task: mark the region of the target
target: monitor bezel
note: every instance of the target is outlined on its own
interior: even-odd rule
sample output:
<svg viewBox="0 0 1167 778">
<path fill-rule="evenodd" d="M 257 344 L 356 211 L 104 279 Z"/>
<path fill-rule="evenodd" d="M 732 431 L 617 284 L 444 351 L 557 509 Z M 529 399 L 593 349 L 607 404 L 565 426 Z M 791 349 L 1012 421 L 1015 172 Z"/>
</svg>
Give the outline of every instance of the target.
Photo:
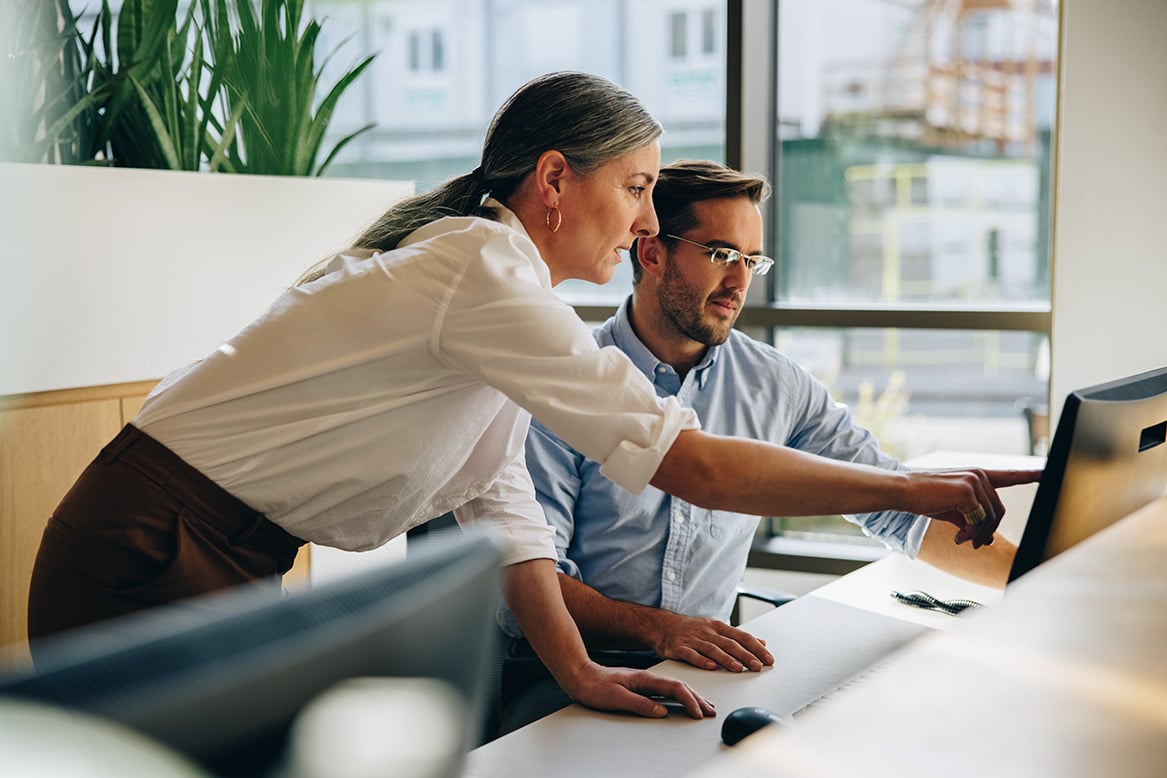
<svg viewBox="0 0 1167 778">
<path fill-rule="evenodd" d="M 1167 397 L 1167 366 L 1073 391 L 1067 394 L 1049 450 L 1045 467 L 1007 580 L 1013 582 L 1057 554 L 1049 548 L 1071 454 L 1075 451 L 1075 436 L 1085 407 L 1105 403 L 1139 403 Z M 1102 529 L 1123 516 L 1100 519 L 1093 531 Z M 1167 486 L 1167 472 L 1160 472 L 1159 476 Z M 1137 448 L 1143 452 L 1144 442 L 1140 441 Z"/>
<path fill-rule="evenodd" d="M 126 725 L 222 775 L 264 775 L 282 758 L 295 716 L 312 699 L 345 679 L 370 676 L 437 678 L 448 683 L 467 703 L 463 729 L 465 751 L 476 745 L 488 715 L 490 662 L 494 661 L 503 549 L 490 533 L 450 533 L 410 545 L 406 559 L 286 596 L 276 587 L 245 586 L 103 622 L 44 639 L 37 652 L 37 665 L 0 674 L 0 697 L 23 698 L 96 715 Z"/>
</svg>

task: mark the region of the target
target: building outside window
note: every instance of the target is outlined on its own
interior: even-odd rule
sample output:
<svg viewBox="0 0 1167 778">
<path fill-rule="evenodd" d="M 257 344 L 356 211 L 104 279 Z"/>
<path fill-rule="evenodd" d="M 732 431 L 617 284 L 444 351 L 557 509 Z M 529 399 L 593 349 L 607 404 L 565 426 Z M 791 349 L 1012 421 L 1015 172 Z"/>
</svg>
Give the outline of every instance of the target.
<svg viewBox="0 0 1167 778">
<path fill-rule="evenodd" d="M 1051 2 L 882 2 L 878 0 L 782 0 L 777 7 L 774 139 L 777 195 L 770 214 L 777 264 L 754 332 L 805 364 L 878 435 L 884 448 L 907 460 L 938 449 L 1009 454 L 1043 453 L 1042 440 L 1031 440 L 1026 411 L 1041 413 L 1047 401 L 1049 308 L 1049 161 L 1056 65 L 1057 13 Z M 839 518 L 773 520 L 771 531 L 787 535 L 856 532 Z"/>
</svg>

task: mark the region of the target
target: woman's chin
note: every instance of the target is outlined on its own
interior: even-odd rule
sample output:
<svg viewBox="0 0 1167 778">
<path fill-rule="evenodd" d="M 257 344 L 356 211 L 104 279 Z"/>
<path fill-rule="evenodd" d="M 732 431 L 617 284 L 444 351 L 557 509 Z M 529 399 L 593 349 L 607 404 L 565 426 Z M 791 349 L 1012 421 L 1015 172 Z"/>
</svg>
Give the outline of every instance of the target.
<svg viewBox="0 0 1167 778">
<path fill-rule="evenodd" d="M 610 262 L 602 265 L 594 265 L 568 277 L 575 280 L 583 281 L 597 285 L 604 285 L 611 281 L 615 273 L 615 263 Z"/>
<path fill-rule="evenodd" d="M 594 277 L 589 280 L 598 285 L 604 285 L 611 281 L 614 276 L 617 263 L 608 263 L 595 269 Z"/>
</svg>

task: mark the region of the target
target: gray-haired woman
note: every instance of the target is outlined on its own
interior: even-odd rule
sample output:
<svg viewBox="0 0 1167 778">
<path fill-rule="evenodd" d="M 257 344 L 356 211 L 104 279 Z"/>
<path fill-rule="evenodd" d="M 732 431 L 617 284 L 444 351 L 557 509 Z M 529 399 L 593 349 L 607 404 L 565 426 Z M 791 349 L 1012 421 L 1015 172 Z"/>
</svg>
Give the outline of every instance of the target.
<svg viewBox="0 0 1167 778">
<path fill-rule="evenodd" d="M 635 98 L 604 79 L 581 73 L 556 73 L 528 82 L 501 107 L 488 131 L 479 169 L 393 207 L 352 246 L 309 271 L 252 324 L 200 362 L 172 372 L 154 390 L 139 413 L 86 470 L 48 522 L 32 577 L 28 630 L 33 638 L 139 609 L 286 572 L 303 541 L 356 550 L 372 548 L 449 509 L 462 523 L 491 522 L 510 543 L 504 596 L 532 644 L 568 695 L 590 706 L 663 717 L 667 710 L 646 694 L 674 696 L 698 719 L 714 708 L 685 684 L 642 671 L 602 667 L 591 661 L 562 601 L 554 565 L 556 551 L 523 462 L 523 443 L 531 414 L 596 462 L 612 480 L 636 492 L 650 483 L 697 504 L 770 515 L 894 508 L 929 513 L 986 511 L 988 517 L 957 538 L 989 543 L 1003 508 L 986 473 L 902 474 L 832 462 L 774 446 L 703 434 L 692 411 L 661 398 L 620 351 L 597 349 L 589 329 L 550 289 L 569 277 L 604 283 L 634 238 L 658 231 L 650 194 L 659 166 L 659 125 Z"/>
</svg>

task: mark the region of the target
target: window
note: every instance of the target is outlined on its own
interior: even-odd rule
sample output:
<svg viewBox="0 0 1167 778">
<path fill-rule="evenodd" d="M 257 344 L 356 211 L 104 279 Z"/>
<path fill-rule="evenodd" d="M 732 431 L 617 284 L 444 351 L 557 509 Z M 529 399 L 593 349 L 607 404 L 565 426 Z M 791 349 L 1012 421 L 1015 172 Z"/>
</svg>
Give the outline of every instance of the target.
<svg viewBox="0 0 1167 778">
<path fill-rule="evenodd" d="M 938 449 L 1022 454 L 1042 451 L 1026 419 L 1047 402 L 1049 331 L 1049 144 L 1052 130 L 1057 18 L 1054 4 L 885 3 L 872 0 L 780 0 L 770 41 L 778 65 L 768 88 L 774 90 L 769 166 L 777 186 L 768 226 L 778 267 L 745 316 L 756 336 L 768 340 L 812 370 L 892 454 L 908 460 Z M 771 532 L 784 535 L 859 534 L 839 517 L 771 520 Z M 743 94 L 743 103 L 765 102 L 766 94 Z"/>
<path fill-rule="evenodd" d="M 670 41 L 670 56 L 674 59 L 686 59 L 688 48 L 687 20 L 688 16 L 685 12 L 669 14 L 669 24 L 671 32 Z"/>
<path fill-rule="evenodd" d="M 717 15 L 715 11 L 710 8 L 701 12 L 701 29 L 702 41 L 701 50 L 704 55 L 713 55 L 717 50 L 716 43 L 717 37 Z"/>
<path fill-rule="evenodd" d="M 720 21 L 724 16 L 724 12 L 719 9 L 706 7 L 679 11 L 674 11 L 668 14 L 669 43 L 669 56 L 672 61 L 682 63 L 701 60 L 716 55 L 719 49 L 717 42 L 721 28 Z"/>
<path fill-rule="evenodd" d="M 421 71 L 422 65 L 421 40 L 419 34 L 415 32 L 408 35 L 409 53 L 409 67 L 410 71 L 414 72 Z"/>
<path fill-rule="evenodd" d="M 441 29 L 433 29 L 430 34 L 431 70 L 438 72 L 445 70 L 444 37 Z"/>
<path fill-rule="evenodd" d="M 330 176 L 396 178 L 414 181 L 421 192 L 478 165 L 483 137 L 491 116 L 513 90 L 536 75 L 565 68 L 603 75 L 638 95 L 667 129 L 661 145 L 664 159 L 693 157 L 725 159 L 725 66 L 718 56 L 724 28 L 725 2 L 661 0 L 559 0 L 552 4 L 535 0 L 382 0 L 374 4 L 352 0 L 310 0 L 314 17 L 324 20 L 320 46 L 344 45 L 335 59 L 339 65 L 375 51 L 380 53 L 353 93 L 339 108 L 330 130 L 335 140 L 372 121 L 377 126 L 348 144 L 328 170 Z M 631 287 L 629 274 L 603 288 L 583 283 L 562 285 L 560 291 L 573 302 L 607 305 L 623 298 Z M 676 68 L 673 57 L 680 57 L 684 67 Z"/>
<path fill-rule="evenodd" d="M 427 31 L 413 31 L 408 34 L 408 51 L 409 71 L 414 72 L 442 72 L 445 68 L 444 43 L 444 37 L 440 28 Z"/>
</svg>

